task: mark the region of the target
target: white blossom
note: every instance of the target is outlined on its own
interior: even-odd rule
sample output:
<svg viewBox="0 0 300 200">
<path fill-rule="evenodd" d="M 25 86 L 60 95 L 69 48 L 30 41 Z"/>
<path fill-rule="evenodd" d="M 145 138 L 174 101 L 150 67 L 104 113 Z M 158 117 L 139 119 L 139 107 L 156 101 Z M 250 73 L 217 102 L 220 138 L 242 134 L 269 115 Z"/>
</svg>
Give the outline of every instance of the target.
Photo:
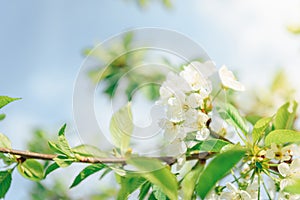
<svg viewBox="0 0 300 200">
<path fill-rule="evenodd" d="M 273 143 L 271 144 L 271 148 L 266 150 L 266 158 L 271 159 L 276 159 L 282 161 L 289 161 L 291 158 L 291 146 L 287 146 L 282 148 Z"/>
<path fill-rule="evenodd" d="M 290 165 L 286 163 L 280 163 L 278 166 L 278 170 L 280 174 L 285 178 L 280 181 L 280 188 L 283 189 L 287 186 L 290 185 L 292 185 L 294 183 L 295 179 L 300 179 L 300 159 L 294 159 Z"/>
<path fill-rule="evenodd" d="M 246 191 L 237 189 L 232 183 L 226 183 L 226 188 L 230 191 L 223 191 L 220 196 L 219 199 L 222 200 L 251 200 L 251 198 L 250 194 Z"/>
<path fill-rule="evenodd" d="M 184 67 L 184 70 L 180 72 L 180 76 L 185 79 L 185 80 L 191 88 L 194 91 L 198 91 L 202 88 L 206 89 L 210 92 L 212 88 L 211 83 L 207 78 L 200 70 L 198 66 L 199 65 L 193 64 L 189 64 L 189 65 Z"/>
<path fill-rule="evenodd" d="M 244 91 L 245 89 L 244 85 L 237 81 L 236 78 L 233 73 L 229 70 L 227 68 L 224 64 L 219 70 L 219 76 L 221 80 L 223 87 L 232 89 L 238 91 Z"/>
</svg>

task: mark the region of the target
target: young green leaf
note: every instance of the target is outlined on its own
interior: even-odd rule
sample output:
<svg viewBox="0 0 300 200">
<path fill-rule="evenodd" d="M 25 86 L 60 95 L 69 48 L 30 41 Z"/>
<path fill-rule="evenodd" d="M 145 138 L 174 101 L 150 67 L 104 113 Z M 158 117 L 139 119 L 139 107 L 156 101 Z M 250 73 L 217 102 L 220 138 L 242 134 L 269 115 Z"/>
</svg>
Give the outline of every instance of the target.
<svg viewBox="0 0 300 200">
<path fill-rule="evenodd" d="M 75 156 L 71 149 L 67 140 L 65 136 L 65 132 L 66 124 L 64 124 L 62 128 L 60 130 L 58 136 L 58 142 L 53 142 L 49 141 L 48 143 L 50 148 L 51 149 L 55 152 L 60 154 L 63 155 L 67 156 L 69 158 L 75 158 Z"/>
<path fill-rule="evenodd" d="M 198 183 L 196 187 L 196 192 L 203 200 L 206 196 L 219 180 L 220 180 L 227 174 L 228 174 L 231 169 L 242 159 L 245 154 L 245 150 L 241 150 L 235 149 L 234 150 L 230 150 L 220 154 L 215 157 L 207 166 L 200 175 Z"/>
<path fill-rule="evenodd" d="M 267 118 L 262 118 L 255 123 L 252 133 L 253 143 L 256 143 L 263 135 L 266 129 L 270 126 L 270 122 L 271 122 L 273 118 L 271 117 L 265 117 Z"/>
<path fill-rule="evenodd" d="M 9 189 L 11 185 L 12 178 L 11 171 L 9 170 L 5 171 L 0 171 L 0 199 L 5 197 L 5 196 Z"/>
<path fill-rule="evenodd" d="M 34 181 L 38 181 L 43 179 L 44 177 L 44 170 L 42 164 L 35 160 L 31 159 L 27 159 L 25 162 L 18 164 L 18 167 L 17 167 L 20 174 L 24 177 Z"/>
<path fill-rule="evenodd" d="M 131 108 L 131 104 L 129 103 L 124 107 L 122 108 L 113 115 L 110 124 L 110 130 L 113 142 L 114 143 L 116 147 L 120 148 L 121 152 L 124 153 L 126 152 L 129 146 L 130 140 L 131 135 L 133 131 L 133 126 Z"/>
<path fill-rule="evenodd" d="M 103 164 L 92 164 L 94 165 L 90 165 L 85 168 L 78 174 L 70 187 L 71 188 L 75 187 L 76 186 L 88 177 L 93 174 L 105 168 L 107 166 Z"/>
<path fill-rule="evenodd" d="M 0 114 L 0 121 L 4 120 L 6 116 L 5 114 Z"/>
<path fill-rule="evenodd" d="M 276 113 L 274 123 L 275 129 L 292 129 L 296 115 L 297 107 L 298 105 L 296 101 L 291 101 L 293 102 L 289 102 L 281 106 Z"/>
<path fill-rule="evenodd" d="M 64 136 L 65 134 L 66 124 L 64 124 L 59 131 L 58 136 Z"/>
<path fill-rule="evenodd" d="M 127 160 L 127 163 L 133 166 L 139 170 L 139 175 L 143 177 L 153 184 L 160 188 L 162 192 L 168 196 L 171 200 L 176 199 L 177 199 L 178 188 L 177 181 L 175 175 L 171 173 L 169 169 L 160 162 L 159 160 L 151 158 L 135 157 L 137 158 L 131 158 Z"/>
<path fill-rule="evenodd" d="M 281 129 L 283 130 L 275 130 L 269 133 L 265 139 L 265 145 L 270 145 L 273 143 L 278 144 L 293 143 L 300 142 L 300 132 L 299 132 L 292 130 L 285 130 Z"/>
<path fill-rule="evenodd" d="M 77 146 L 73 148 L 72 147 L 72 151 L 74 154 L 78 154 L 82 156 L 89 157 L 96 157 L 100 158 L 102 157 L 106 157 L 108 156 L 107 153 L 102 151 L 98 148 L 94 146 L 90 145 L 80 145 L 78 146 Z"/>
<path fill-rule="evenodd" d="M 127 175 L 123 177 L 119 177 L 121 178 L 121 188 L 118 194 L 118 195 L 117 199 L 120 200 L 127 199 L 130 194 L 136 190 L 142 185 L 146 182 L 146 179 L 140 176 L 132 175 Z"/>
<path fill-rule="evenodd" d="M 249 129 L 248 125 L 246 124 L 246 120 L 242 117 L 237 109 L 232 105 L 228 103 L 227 104 L 223 104 L 219 109 L 219 113 L 223 119 L 225 119 L 228 123 L 232 125 L 236 128 L 241 130 L 245 136 L 248 133 Z"/>
<path fill-rule="evenodd" d="M 0 133 L 0 148 L 3 147 L 1 148 L 6 148 L 11 149 L 11 143 L 9 139 L 4 134 Z"/>
<path fill-rule="evenodd" d="M 190 149 L 191 153 L 193 151 L 199 151 L 216 152 L 220 152 L 222 148 L 230 143 L 226 141 L 218 139 L 208 139 L 210 140 L 201 141 Z"/>
<path fill-rule="evenodd" d="M 7 105 L 8 104 L 14 101 L 22 99 L 20 98 L 14 98 L 6 96 L 0 96 L 0 109 Z"/>
<path fill-rule="evenodd" d="M 44 178 L 45 178 L 52 172 L 60 167 L 55 161 L 54 163 L 53 163 L 47 167 L 47 168 L 44 174 Z"/>
<path fill-rule="evenodd" d="M 183 193 L 183 199 L 192 199 L 193 193 L 194 195 L 194 190 L 198 180 L 199 176 L 202 171 L 204 167 L 204 165 L 197 163 L 195 167 L 190 171 L 186 174 L 181 184 Z"/>
</svg>

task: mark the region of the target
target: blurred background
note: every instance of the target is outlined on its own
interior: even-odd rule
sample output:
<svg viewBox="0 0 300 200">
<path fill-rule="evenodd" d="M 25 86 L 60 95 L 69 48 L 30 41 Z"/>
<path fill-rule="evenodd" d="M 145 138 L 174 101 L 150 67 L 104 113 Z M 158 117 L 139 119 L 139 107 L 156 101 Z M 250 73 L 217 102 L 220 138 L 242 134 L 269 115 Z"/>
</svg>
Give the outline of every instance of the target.
<svg viewBox="0 0 300 200">
<path fill-rule="evenodd" d="M 10 137 L 15 149 L 27 149 L 42 148 L 47 145 L 42 142 L 44 137 L 54 138 L 60 126 L 65 122 L 69 123 L 68 134 L 70 138 L 75 131 L 72 109 L 72 99 L 74 84 L 81 65 L 84 59 L 84 50 L 91 47 L 108 38 L 123 31 L 141 27 L 159 27 L 174 30 L 186 35 L 201 45 L 219 68 L 224 63 L 231 69 L 237 72 L 240 79 L 251 91 L 270 86 L 272 81 L 279 70 L 283 69 L 287 77 L 284 83 L 289 82 L 289 87 L 297 89 L 295 95 L 298 101 L 299 92 L 297 87 L 300 83 L 300 38 L 297 34 L 300 21 L 300 1 L 296 0 L 283 1 L 259 0 L 246 1 L 230 0 L 201 1 L 197 0 L 185 1 L 174 0 L 166 1 L 155 0 L 151 1 L 119 0 L 112 1 L 108 0 L 100 1 L 92 0 L 84 2 L 67 0 L 63 1 L 36 1 L 32 0 L 24 1 L 0 1 L 0 95 L 6 95 L 23 99 L 6 107 L 2 110 L 7 114 L 6 120 L 0 122 L 0 131 Z M 24 179 L 14 172 L 12 185 L 6 199 L 41 199 L 45 197 L 56 199 L 59 192 L 62 199 L 84 198 L 84 189 L 88 193 L 100 193 L 104 187 L 108 188 L 109 184 L 98 183 L 93 185 L 86 183 L 72 190 L 67 189 L 81 166 L 64 170 L 71 174 L 63 180 L 55 181 L 62 173 L 56 173 L 41 184 L 37 185 Z M 41 195 L 44 187 L 48 187 L 48 192 Z M 98 181 L 96 176 L 92 181 Z M 35 194 L 40 192 L 40 196 Z"/>
</svg>

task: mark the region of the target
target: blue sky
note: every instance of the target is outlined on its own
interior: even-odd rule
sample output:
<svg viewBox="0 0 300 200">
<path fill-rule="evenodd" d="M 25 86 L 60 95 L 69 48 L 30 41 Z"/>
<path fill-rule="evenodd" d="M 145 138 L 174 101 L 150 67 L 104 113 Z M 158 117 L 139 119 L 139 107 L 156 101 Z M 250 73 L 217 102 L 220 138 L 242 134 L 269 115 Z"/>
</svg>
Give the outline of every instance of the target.
<svg viewBox="0 0 300 200">
<path fill-rule="evenodd" d="M 158 3 L 150 4 L 148 8 L 143 10 L 130 1 L 117 0 L 113 1 L 109 0 L 100 1 L 92 0 L 84 2 L 67 0 L 41 1 L 34 0 L 22 1 L 0 1 L 0 56 L 1 60 L 0 87 L 0 94 L 23 98 L 22 100 L 11 105 L 3 110 L 7 115 L 7 119 L 0 124 L 0 131 L 6 134 L 12 139 L 14 148 L 25 149 L 25 141 L 29 141 L 31 130 L 36 127 L 41 127 L 53 133 L 65 122 L 72 123 L 72 101 L 73 85 L 83 59 L 81 52 L 85 47 L 89 47 L 125 30 L 141 27 L 158 27 L 172 29 L 187 35 L 197 42 L 201 44 L 208 54 L 219 66 L 225 64 L 230 68 L 238 71 L 242 80 L 249 86 L 256 84 L 262 85 L 267 83 L 272 73 L 280 67 L 284 67 L 295 84 L 299 83 L 298 76 L 300 60 L 300 38 L 289 34 L 285 27 L 291 23 L 300 23 L 300 2 L 295 0 L 287 1 L 283 3 L 267 0 L 262 2 L 258 0 L 248 1 L 231 0 L 227 1 L 200 1 L 196 0 L 188 1 L 174 1 L 174 9 L 166 10 Z M 16 180 L 13 184 L 7 199 L 15 199 L 16 191 L 19 197 L 25 197 L 27 181 L 15 175 Z"/>
</svg>

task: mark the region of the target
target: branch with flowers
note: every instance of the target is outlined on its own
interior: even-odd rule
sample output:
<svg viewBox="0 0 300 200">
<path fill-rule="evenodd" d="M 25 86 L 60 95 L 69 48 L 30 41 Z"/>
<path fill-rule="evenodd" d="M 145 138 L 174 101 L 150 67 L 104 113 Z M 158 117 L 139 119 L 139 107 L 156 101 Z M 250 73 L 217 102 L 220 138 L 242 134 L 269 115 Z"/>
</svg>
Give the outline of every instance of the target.
<svg viewBox="0 0 300 200">
<path fill-rule="evenodd" d="M 22 176 L 33 181 L 40 181 L 49 177 L 56 169 L 68 167 L 78 162 L 88 164 L 75 178 L 70 188 L 75 187 L 90 176 L 97 173 L 102 174 L 100 179 L 109 174 L 114 174 L 120 187 L 116 199 L 128 199 L 133 193 L 137 193 L 139 199 L 231 199 L 295 199 L 300 198 L 300 166 L 299 151 L 300 133 L 294 129 L 297 112 L 297 102 L 292 100 L 282 105 L 276 112 L 269 116 L 258 116 L 254 119 L 249 120 L 229 97 L 233 91 L 240 92 L 245 90 L 244 85 L 237 81 L 233 73 L 224 66 L 217 70 L 214 63 L 210 61 L 202 62 L 195 62 L 188 63 L 178 74 L 170 72 L 159 89 L 159 100 L 155 103 L 164 109 L 165 113 L 159 124 L 164 136 L 164 147 L 161 151 L 162 156 L 145 157 L 136 152 L 130 141 L 134 127 L 132 119 L 131 102 L 124 106 L 113 115 L 110 124 L 111 137 L 115 148 L 108 152 L 87 144 L 71 147 L 65 136 L 66 124 L 60 129 L 57 141 L 47 142 L 54 154 L 44 154 L 40 152 L 21 151 L 12 149 L 11 142 L 4 134 L 0 134 L 0 158 L 4 164 L 0 172 L 0 198 L 4 198 L 10 187 L 12 179 L 12 173 L 17 170 Z M 5 96 L 0 96 L 0 109 L 10 103 L 18 99 Z M 6 117 L 2 113 L 1 120 Z M 46 163 L 42 160 L 51 161 Z"/>
</svg>

